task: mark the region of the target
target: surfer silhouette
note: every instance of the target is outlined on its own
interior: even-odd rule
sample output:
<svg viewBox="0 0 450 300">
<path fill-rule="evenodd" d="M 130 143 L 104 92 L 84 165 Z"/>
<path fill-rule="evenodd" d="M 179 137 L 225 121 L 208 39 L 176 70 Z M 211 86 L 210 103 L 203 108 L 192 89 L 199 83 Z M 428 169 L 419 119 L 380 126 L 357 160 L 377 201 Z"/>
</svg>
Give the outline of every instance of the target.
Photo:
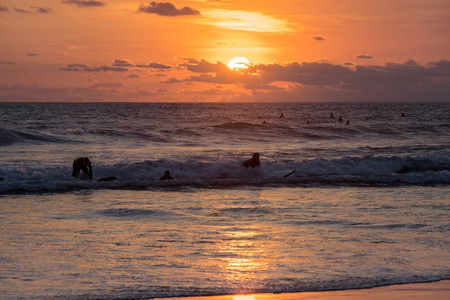
<svg viewBox="0 0 450 300">
<path fill-rule="evenodd" d="M 251 167 L 253 168 L 258 167 L 260 166 L 259 153 L 254 153 L 252 158 L 243 162 L 242 166 L 247 167 L 245 168 Z"/>
<path fill-rule="evenodd" d="M 88 174 L 90 179 L 92 179 L 92 167 L 89 158 L 85 157 L 79 157 L 81 158 L 76 158 L 73 163 L 73 169 L 72 176 L 77 178 L 81 170 L 84 174 Z"/>
<path fill-rule="evenodd" d="M 343 122 L 343 119 L 341 115 L 338 120 L 339 122 Z"/>
<path fill-rule="evenodd" d="M 170 176 L 170 172 L 168 169 L 166 172 L 165 170 L 164 176 L 161 177 L 160 180 L 169 180 L 174 179 Z"/>
<path fill-rule="evenodd" d="M 281 115 L 280 114 L 279 118 L 284 118 L 284 114 L 282 112 Z"/>
</svg>

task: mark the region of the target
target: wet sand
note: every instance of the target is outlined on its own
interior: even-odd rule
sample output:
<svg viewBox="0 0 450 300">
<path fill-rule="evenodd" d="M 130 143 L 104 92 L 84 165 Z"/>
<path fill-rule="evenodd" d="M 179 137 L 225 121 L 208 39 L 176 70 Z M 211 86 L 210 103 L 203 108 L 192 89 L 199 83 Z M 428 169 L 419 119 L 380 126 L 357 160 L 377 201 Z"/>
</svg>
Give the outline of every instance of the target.
<svg viewBox="0 0 450 300">
<path fill-rule="evenodd" d="M 288 293 L 274 294 L 259 294 L 237 295 L 215 296 L 195 297 L 165 298 L 163 300 L 331 300 L 329 299 L 338 300 L 416 300 L 446 300 L 450 299 L 450 280 L 446 280 L 430 283 L 423 283 L 396 285 L 366 289 L 350 290 L 337 291 L 317 292 Z M 163 298 L 151 298 L 154 299 L 163 299 Z"/>
</svg>

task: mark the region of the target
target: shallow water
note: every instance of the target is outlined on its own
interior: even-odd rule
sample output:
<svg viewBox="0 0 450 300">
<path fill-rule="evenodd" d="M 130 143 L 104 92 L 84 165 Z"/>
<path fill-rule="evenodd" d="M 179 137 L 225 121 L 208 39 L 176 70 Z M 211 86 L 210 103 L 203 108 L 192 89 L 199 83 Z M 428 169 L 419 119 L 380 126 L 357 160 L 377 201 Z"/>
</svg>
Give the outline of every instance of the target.
<svg viewBox="0 0 450 300">
<path fill-rule="evenodd" d="M 430 281 L 450 278 L 449 187 L 357 188 L 266 188 L 181 191 L 82 191 L 69 194 L 7 195 L 0 197 L 1 242 L 0 247 L 2 288 L 0 294 L 1 298 L 37 298 L 110 299 L 222 294 L 250 292 L 282 292 L 358 288 L 399 283 Z"/>
</svg>

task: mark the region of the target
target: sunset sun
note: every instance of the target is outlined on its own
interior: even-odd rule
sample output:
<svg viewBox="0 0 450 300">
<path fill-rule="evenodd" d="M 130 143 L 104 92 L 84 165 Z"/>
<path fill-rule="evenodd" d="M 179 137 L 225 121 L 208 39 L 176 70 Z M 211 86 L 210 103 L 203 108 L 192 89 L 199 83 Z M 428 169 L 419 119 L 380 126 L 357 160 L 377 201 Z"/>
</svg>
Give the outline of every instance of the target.
<svg viewBox="0 0 450 300">
<path fill-rule="evenodd" d="M 231 59 L 228 64 L 228 67 L 233 70 L 241 70 L 246 69 L 249 67 L 250 63 L 246 58 L 242 57 L 236 57 L 232 59 Z"/>
</svg>

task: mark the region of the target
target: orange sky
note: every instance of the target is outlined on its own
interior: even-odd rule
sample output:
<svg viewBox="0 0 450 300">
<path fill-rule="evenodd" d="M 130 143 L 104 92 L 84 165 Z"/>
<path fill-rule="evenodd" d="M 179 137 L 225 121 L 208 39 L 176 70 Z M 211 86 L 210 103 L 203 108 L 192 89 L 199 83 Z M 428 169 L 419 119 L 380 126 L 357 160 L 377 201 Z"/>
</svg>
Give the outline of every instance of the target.
<svg viewBox="0 0 450 300">
<path fill-rule="evenodd" d="M 202 0 L 159 2 L 145 2 L 125 0 L 0 0 L 0 101 L 181 101 L 185 102 L 216 101 L 450 101 L 450 2 L 446 0 L 277 0 Z M 246 57 L 252 65 L 244 72 L 235 72 L 226 67 L 230 59 L 237 56 Z"/>
</svg>

